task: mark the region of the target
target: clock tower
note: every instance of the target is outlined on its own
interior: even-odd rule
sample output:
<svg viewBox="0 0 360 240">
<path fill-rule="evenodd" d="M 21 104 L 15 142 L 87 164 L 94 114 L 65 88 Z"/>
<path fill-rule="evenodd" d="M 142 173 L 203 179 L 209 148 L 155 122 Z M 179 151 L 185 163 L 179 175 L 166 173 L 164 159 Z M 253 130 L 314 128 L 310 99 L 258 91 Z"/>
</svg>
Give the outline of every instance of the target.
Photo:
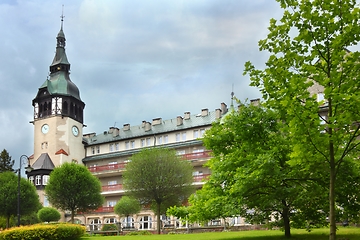
<svg viewBox="0 0 360 240">
<path fill-rule="evenodd" d="M 57 39 L 56 52 L 53 60 L 50 66 L 50 73 L 47 79 L 39 88 L 36 96 L 32 102 L 34 109 L 34 118 L 33 122 L 34 128 L 34 154 L 31 160 L 31 164 L 34 169 L 29 175 L 29 179 L 33 181 L 38 190 L 42 190 L 47 180 L 43 177 L 48 175 L 53 168 L 67 162 L 75 161 L 80 163 L 85 156 L 84 146 L 82 141 L 83 125 L 83 113 L 85 105 L 81 99 L 79 90 L 75 84 L 70 80 L 70 66 L 65 51 L 66 40 L 63 30 L 63 15 L 61 18 L 61 27 L 56 39 Z"/>
</svg>

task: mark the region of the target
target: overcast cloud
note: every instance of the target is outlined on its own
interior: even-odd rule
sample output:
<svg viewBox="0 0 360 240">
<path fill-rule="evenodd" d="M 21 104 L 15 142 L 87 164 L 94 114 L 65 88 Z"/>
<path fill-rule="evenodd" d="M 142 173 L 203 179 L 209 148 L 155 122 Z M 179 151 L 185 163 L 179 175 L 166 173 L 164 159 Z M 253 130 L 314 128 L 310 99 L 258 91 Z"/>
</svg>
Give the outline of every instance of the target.
<svg viewBox="0 0 360 240">
<path fill-rule="evenodd" d="M 263 66 L 268 54 L 259 52 L 257 42 L 267 36 L 270 17 L 278 19 L 282 16 L 282 11 L 275 0 L 116 0 L 97 1 L 93 0 L 54 0 L 50 1 L 30 0 L 0 0 L 0 21 L 1 37 L 0 54 L 0 151 L 5 148 L 17 162 L 21 154 L 31 155 L 33 151 L 33 125 L 29 123 L 33 118 L 32 100 L 47 76 L 55 51 L 57 34 L 60 29 L 60 15 L 64 3 L 64 31 L 66 38 L 66 51 L 71 67 L 71 79 L 80 89 L 81 98 L 85 103 L 85 133 L 95 132 L 100 134 L 111 126 L 121 127 L 126 123 L 137 126 L 142 120 L 150 121 L 154 118 L 168 119 L 182 116 L 184 112 L 199 113 L 204 107 L 212 111 L 220 107 L 221 101 L 230 104 L 230 95 L 233 84 L 236 97 L 242 100 L 260 98 L 259 90 L 249 86 L 249 77 L 242 75 L 245 62 L 249 60 L 259 67 Z"/>
</svg>

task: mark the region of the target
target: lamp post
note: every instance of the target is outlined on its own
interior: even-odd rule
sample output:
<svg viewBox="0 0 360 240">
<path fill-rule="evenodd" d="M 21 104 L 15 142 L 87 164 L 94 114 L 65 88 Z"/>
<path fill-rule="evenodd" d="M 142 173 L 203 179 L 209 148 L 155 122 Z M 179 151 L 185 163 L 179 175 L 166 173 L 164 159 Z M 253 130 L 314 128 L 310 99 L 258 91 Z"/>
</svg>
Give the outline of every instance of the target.
<svg viewBox="0 0 360 240">
<path fill-rule="evenodd" d="M 17 226 L 20 226 L 20 187 L 21 173 L 21 169 L 22 165 L 26 163 L 27 161 L 28 166 L 24 169 L 26 169 L 26 172 L 30 172 L 34 169 L 30 166 L 29 158 L 25 155 L 21 155 L 20 157 L 20 161 L 19 168 L 17 171 L 18 175 L 18 188 L 17 205 L 17 216 L 18 220 L 17 222 Z M 23 161 L 26 160 L 26 162 Z"/>
</svg>

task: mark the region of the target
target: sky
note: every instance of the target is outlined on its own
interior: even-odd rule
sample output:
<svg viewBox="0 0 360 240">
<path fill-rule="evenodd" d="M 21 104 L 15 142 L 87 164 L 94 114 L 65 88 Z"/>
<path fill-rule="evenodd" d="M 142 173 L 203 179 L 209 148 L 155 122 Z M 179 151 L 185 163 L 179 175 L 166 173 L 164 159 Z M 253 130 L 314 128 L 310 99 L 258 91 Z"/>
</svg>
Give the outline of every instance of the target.
<svg viewBox="0 0 360 240">
<path fill-rule="evenodd" d="M 0 27 L 1 31 L 0 58 L 0 151 L 5 148 L 16 162 L 14 168 L 19 168 L 19 159 L 22 154 L 33 155 L 34 134 L 32 101 L 49 73 L 49 67 L 55 55 L 56 37 L 60 29 L 62 10 L 64 17 L 63 29 L 66 39 L 66 53 L 71 66 L 71 79 L 79 88 L 82 101 L 86 104 L 84 111 L 84 133 L 101 133 L 113 126 L 121 128 L 124 124 L 139 125 L 143 120 L 151 122 L 153 118 L 171 119 L 189 112 L 195 115 L 205 108 L 214 111 L 223 102 L 230 106 L 231 92 L 240 100 L 260 98 L 262 94 L 255 88 L 249 86 L 249 76 L 243 76 L 245 62 L 250 61 L 258 68 L 262 68 L 268 57 L 268 53 L 259 51 L 258 41 L 267 37 L 270 18 L 280 19 L 283 12 L 276 0 L 78 0 L 0 0 Z"/>
</svg>

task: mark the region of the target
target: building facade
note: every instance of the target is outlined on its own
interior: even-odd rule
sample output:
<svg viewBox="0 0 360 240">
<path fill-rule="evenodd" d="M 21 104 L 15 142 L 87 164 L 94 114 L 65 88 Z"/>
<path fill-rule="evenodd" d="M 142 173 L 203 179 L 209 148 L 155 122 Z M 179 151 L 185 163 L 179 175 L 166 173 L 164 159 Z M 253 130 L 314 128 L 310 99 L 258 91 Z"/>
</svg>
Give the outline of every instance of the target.
<svg viewBox="0 0 360 240">
<path fill-rule="evenodd" d="M 155 229 L 156 225 L 155 221 L 156 217 L 150 209 L 145 208 L 138 214 L 125 218 L 121 218 L 114 213 L 114 206 L 125 193 L 122 183 L 122 175 L 132 155 L 144 148 L 161 146 L 174 149 L 183 160 L 191 162 L 194 168 L 193 173 L 194 185 L 199 189 L 210 174 L 210 170 L 203 165 L 210 159 L 209 151 L 204 148 L 201 139 L 206 131 L 214 121 L 219 121 L 228 111 L 226 104 L 222 102 L 217 110 L 200 109 L 195 115 L 188 112 L 170 119 L 155 118 L 150 121 L 143 121 L 136 125 L 125 124 L 121 127 L 111 127 L 100 134 L 94 133 L 83 134 L 84 121 L 83 115 L 85 104 L 80 97 L 80 92 L 76 85 L 70 80 L 70 65 L 65 52 L 66 39 L 63 30 L 63 17 L 60 30 L 56 38 L 56 51 L 53 61 L 50 66 L 50 74 L 44 83 L 40 86 L 36 95 L 32 102 L 34 113 L 32 123 L 34 127 L 34 153 L 30 158 L 30 164 L 34 170 L 27 174 L 29 179 L 36 187 L 42 204 L 46 207 L 50 205 L 44 193 L 44 189 L 47 184 L 51 171 L 56 167 L 66 162 L 74 162 L 85 165 L 94 176 L 98 177 L 102 185 L 102 194 L 105 198 L 104 205 L 95 211 L 76 215 L 76 222 L 88 225 L 88 230 L 100 230 L 103 224 L 120 223 L 137 229 L 150 230 Z M 71 217 L 64 212 L 62 220 L 68 221 Z M 170 221 L 167 217 L 162 217 L 164 225 Z M 234 218 L 236 223 L 240 223 L 244 219 Z"/>
</svg>

